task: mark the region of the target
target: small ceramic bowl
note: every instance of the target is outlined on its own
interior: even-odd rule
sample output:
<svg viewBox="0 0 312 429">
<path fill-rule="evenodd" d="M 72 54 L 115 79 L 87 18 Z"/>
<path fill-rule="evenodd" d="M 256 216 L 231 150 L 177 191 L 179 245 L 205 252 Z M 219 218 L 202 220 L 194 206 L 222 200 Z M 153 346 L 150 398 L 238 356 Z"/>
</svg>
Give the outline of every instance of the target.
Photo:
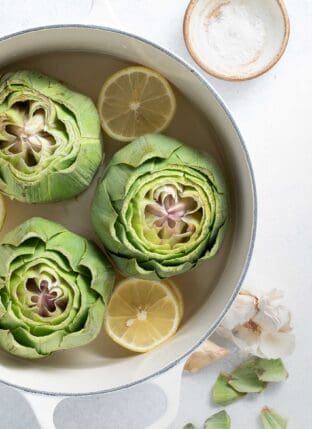
<svg viewBox="0 0 312 429">
<path fill-rule="evenodd" d="M 279 61 L 285 50 L 288 42 L 290 29 L 289 18 L 286 8 L 282 0 L 191 0 L 186 12 L 184 22 L 184 37 L 186 45 L 192 57 L 199 66 L 211 75 L 225 80 L 236 81 L 251 79 L 261 75 L 269 70 Z M 243 44 L 242 40 L 246 41 L 246 49 L 239 49 Z M 254 38 L 248 37 L 249 33 Z"/>
</svg>

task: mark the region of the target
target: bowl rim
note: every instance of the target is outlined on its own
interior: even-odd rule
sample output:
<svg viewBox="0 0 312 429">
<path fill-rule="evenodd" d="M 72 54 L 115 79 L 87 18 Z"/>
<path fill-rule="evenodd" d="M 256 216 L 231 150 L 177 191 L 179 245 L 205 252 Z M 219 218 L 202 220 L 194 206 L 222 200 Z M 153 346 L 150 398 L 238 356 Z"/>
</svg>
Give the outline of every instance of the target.
<svg viewBox="0 0 312 429">
<path fill-rule="evenodd" d="M 254 172 L 246 145 L 241 133 L 226 103 L 204 76 L 185 60 L 168 49 L 143 37 L 134 34 L 129 32 L 109 27 L 89 24 L 56 24 L 31 28 L 9 34 L 0 38 L 0 44 L 16 37 L 40 31 L 63 29 L 75 29 L 98 30 L 118 34 L 151 46 L 170 57 L 194 75 L 211 93 L 230 121 L 239 139 L 239 143 L 242 151 L 245 157 L 250 179 L 253 203 L 253 212 L 251 233 L 246 258 L 241 270 L 240 277 L 233 289 L 233 293 L 225 306 L 219 316 L 201 339 L 194 344 L 189 350 L 159 370 L 145 377 L 135 380 L 130 383 L 112 388 L 87 392 L 78 393 L 74 392 L 65 393 L 40 390 L 29 388 L 26 386 L 17 385 L 8 381 L 0 379 L 0 383 L 30 393 L 40 394 L 52 397 L 68 397 L 89 396 L 99 394 L 110 393 L 135 386 L 158 377 L 181 363 L 199 347 L 215 330 L 221 322 L 240 290 L 250 264 L 251 258 L 253 253 L 256 235 L 258 210 L 256 185 Z"/>
<path fill-rule="evenodd" d="M 185 44 L 191 57 L 204 71 L 217 78 L 228 81 L 240 81 L 251 80 L 264 74 L 276 65 L 283 55 L 287 47 L 290 35 L 290 21 L 287 9 L 283 0 L 271 0 L 276 2 L 280 9 L 283 18 L 284 26 L 284 31 L 283 40 L 279 50 L 268 64 L 257 71 L 245 76 L 239 74 L 233 75 L 229 75 L 218 72 L 210 67 L 205 63 L 202 60 L 193 47 L 190 38 L 190 23 L 193 10 L 199 0 L 191 0 L 189 3 L 185 12 L 183 24 L 183 33 Z"/>
</svg>

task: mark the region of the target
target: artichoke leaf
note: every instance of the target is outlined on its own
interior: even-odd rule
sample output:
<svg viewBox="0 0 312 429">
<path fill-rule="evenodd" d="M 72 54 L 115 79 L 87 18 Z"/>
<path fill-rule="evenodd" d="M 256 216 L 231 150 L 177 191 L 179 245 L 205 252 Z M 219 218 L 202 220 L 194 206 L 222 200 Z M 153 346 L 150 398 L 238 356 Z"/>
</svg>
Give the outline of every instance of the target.
<svg viewBox="0 0 312 429">
<path fill-rule="evenodd" d="M 206 420 L 204 425 L 204 429 L 230 429 L 231 424 L 231 420 L 229 415 L 228 414 L 225 410 L 219 411 L 221 412 L 216 413 L 210 417 Z"/>
<path fill-rule="evenodd" d="M 264 429 L 287 429 L 288 419 L 280 415 L 277 411 L 272 408 L 266 407 L 264 407 L 261 412 L 261 420 L 263 428 Z"/>
<path fill-rule="evenodd" d="M 213 398 L 216 404 L 220 405 L 225 406 L 233 402 L 242 398 L 246 394 L 237 391 L 228 383 L 230 379 L 230 375 L 224 374 L 220 374 L 217 379 L 213 387 Z"/>
</svg>

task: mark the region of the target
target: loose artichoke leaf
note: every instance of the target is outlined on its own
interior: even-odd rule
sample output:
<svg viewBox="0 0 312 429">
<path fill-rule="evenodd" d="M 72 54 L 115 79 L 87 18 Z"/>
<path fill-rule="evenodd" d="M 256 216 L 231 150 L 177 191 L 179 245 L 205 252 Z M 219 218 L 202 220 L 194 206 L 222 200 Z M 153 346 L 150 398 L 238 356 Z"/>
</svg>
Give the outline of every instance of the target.
<svg viewBox="0 0 312 429">
<path fill-rule="evenodd" d="M 197 427 L 193 424 L 191 423 L 186 424 L 183 428 L 184 429 L 197 429 Z"/>
<path fill-rule="evenodd" d="M 221 373 L 218 377 L 213 387 L 213 399 L 218 405 L 225 406 L 245 396 L 245 393 L 241 393 L 237 391 L 228 384 L 229 378 L 230 380 L 230 375 L 225 374 Z"/>
<path fill-rule="evenodd" d="M 266 386 L 266 384 L 258 378 L 256 371 L 256 361 L 253 359 L 243 363 L 231 373 L 230 377 L 227 383 L 237 391 L 241 393 L 259 393 L 263 391 Z"/>
<path fill-rule="evenodd" d="M 255 370 L 259 379 L 264 382 L 282 382 L 286 381 L 288 377 L 288 373 L 281 359 L 273 359 L 271 360 L 258 358 L 256 361 L 256 366 Z"/>
<path fill-rule="evenodd" d="M 221 411 L 213 415 L 206 420 L 204 425 L 204 429 L 230 429 L 231 424 L 231 420 L 229 414 L 224 410 Z"/>
<path fill-rule="evenodd" d="M 261 412 L 261 421 L 264 429 L 287 429 L 288 419 L 280 415 L 277 411 L 272 408 L 264 407 Z"/>
</svg>

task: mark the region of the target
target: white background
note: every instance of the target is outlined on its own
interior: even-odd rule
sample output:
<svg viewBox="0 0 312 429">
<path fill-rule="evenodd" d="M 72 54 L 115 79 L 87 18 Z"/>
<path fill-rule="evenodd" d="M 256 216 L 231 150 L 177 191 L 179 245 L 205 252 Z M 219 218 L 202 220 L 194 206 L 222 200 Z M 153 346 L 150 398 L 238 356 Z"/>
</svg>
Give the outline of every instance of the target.
<svg viewBox="0 0 312 429">
<path fill-rule="evenodd" d="M 283 386 L 270 386 L 263 394 L 245 399 L 228 407 L 233 429 L 260 429 L 258 414 L 263 405 L 273 406 L 290 418 L 289 427 L 295 429 L 312 429 L 312 344 L 311 325 L 312 303 L 312 109 L 312 0 L 286 0 L 291 22 L 291 35 L 288 48 L 280 63 L 265 75 L 254 80 L 240 83 L 223 82 L 204 74 L 220 93 L 232 112 L 245 138 L 255 171 L 258 191 L 259 211 L 258 233 L 253 260 L 245 282 L 245 288 L 269 289 L 277 287 L 285 290 L 294 312 L 297 347 L 294 355 L 285 361 L 291 377 Z M 164 410 L 164 401 L 159 392 L 154 392 L 148 386 L 137 388 L 126 394 L 116 394 L 112 397 L 64 401 L 57 409 L 55 419 L 58 429 L 84 428 L 93 429 L 143 429 L 147 423 Z M 183 16 L 188 0 L 110 0 L 115 16 L 114 26 L 140 35 L 170 49 L 188 61 L 192 62 L 183 42 L 182 29 Z M 112 20 L 107 16 L 92 16 L 90 0 L 0 0 L 0 35 L 8 34 L 22 29 L 56 23 L 92 23 L 107 25 Z M 211 402 L 211 387 L 218 373 L 232 368 L 236 357 L 232 356 L 195 375 L 183 376 L 181 403 L 178 417 L 170 429 L 180 429 L 189 420 L 201 427 L 204 419 L 217 410 Z M 0 429 L 38 429 L 35 420 L 27 406 L 15 391 L 0 386 Z M 94 0 L 94 8 L 97 3 L 105 0 Z"/>
</svg>

